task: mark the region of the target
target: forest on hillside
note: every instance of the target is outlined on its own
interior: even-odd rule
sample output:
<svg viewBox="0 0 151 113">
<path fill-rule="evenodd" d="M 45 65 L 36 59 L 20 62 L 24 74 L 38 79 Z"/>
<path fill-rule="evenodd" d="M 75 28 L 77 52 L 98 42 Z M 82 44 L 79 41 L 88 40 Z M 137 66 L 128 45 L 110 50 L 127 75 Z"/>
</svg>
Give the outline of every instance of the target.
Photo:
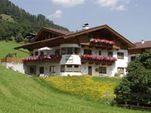
<svg viewBox="0 0 151 113">
<path fill-rule="evenodd" d="M 35 33 L 39 31 L 41 27 L 47 27 L 59 29 L 65 30 L 69 30 L 68 29 L 59 25 L 53 23 L 53 21 L 48 20 L 44 15 L 40 14 L 36 15 L 32 15 L 24 10 L 20 8 L 8 0 L 0 0 L 0 40 L 11 40 L 15 38 L 15 39 L 19 41 L 27 35 L 25 34 L 31 33 Z"/>
</svg>

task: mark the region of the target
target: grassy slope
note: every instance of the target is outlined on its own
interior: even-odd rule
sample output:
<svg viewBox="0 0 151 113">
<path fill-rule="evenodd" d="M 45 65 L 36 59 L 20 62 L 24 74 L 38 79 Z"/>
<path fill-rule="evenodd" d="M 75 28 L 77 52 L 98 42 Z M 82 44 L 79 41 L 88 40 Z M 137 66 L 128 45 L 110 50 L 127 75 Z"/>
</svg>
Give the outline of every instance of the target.
<svg viewBox="0 0 151 113">
<path fill-rule="evenodd" d="M 0 58 L 4 58 L 8 53 L 17 53 L 17 57 L 21 58 L 24 57 L 28 56 L 28 54 L 17 50 L 14 50 L 14 47 L 16 47 L 20 45 L 20 44 L 17 43 L 13 41 L 5 42 L 7 41 L 0 41 Z"/>
<path fill-rule="evenodd" d="M 89 101 L 82 99 L 69 95 L 59 92 L 50 87 L 48 84 L 40 79 L 36 78 L 30 78 L 21 74 L 14 72 L 10 70 L 6 70 L 4 67 L 0 66 L 0 113 L 128 113 L 126 112 L 133 113 L 144 113 L 141 111 L 137 111 L 124 109 L 122 108 L 112 107 L 108 105 L 102 104 L 95 102 Z"/>
</svg>

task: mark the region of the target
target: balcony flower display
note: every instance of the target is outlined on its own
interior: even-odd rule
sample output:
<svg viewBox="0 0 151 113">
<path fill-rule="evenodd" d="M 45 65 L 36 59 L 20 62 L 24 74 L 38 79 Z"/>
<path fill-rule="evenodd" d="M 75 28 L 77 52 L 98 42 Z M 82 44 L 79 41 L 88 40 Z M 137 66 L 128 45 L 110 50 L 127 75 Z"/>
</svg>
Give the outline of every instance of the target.
<svg viewBox="0 0 151 113">
<path fill-rule="evenodd" d="M 115 44 L 114 41 L 107 40 L 103 39 L 91 39 L 90 42 L 92 44 L 100 44 L 103 45 L 101 44 L 114 45 Z"/>
<path fill-rule="evenodd" d="M 116 61 L 117 59 L 113 57 L 109 57 L 96 55 L 83 55 L 82 54 L 81 59 L 84 60 L 92 62 L 94 61 L 95 62 L 110 62 L 111 63 Z"/>
<path fill-rule="evenodd" d="M 38 61 L 43 60 L 58 61 L 62 58 L 60 56 L 52 55 L 38 55 L 36 56 L 31 56 L 27 58 L 23 59 L 23 62 Z"/>
</svg>

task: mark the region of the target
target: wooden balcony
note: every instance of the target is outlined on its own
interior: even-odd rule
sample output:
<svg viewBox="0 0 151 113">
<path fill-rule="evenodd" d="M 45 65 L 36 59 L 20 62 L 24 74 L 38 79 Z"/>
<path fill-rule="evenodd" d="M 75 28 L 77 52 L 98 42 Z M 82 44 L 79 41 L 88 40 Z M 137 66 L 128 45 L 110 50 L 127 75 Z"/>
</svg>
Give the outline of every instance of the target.
<svg viewBox="0 0 151 113">
<path fill-rule="evenodd" d="M 80 44 L 84 47 L 94 48 L 99 49 L 118 49 L 120 48 L 116 46 L 114 41 L 102 39 L 91 39 L 90 42 L 86 43 L 82 43 Z"/>
</svg>

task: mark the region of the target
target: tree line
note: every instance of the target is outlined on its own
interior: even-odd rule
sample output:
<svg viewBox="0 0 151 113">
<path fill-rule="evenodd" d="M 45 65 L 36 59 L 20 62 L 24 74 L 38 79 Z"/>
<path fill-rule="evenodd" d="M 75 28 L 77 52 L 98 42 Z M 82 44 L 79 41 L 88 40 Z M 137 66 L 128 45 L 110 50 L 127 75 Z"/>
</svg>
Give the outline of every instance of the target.
<svg viewBox="0 0 151 113">
<path fill-rule="evenodd" d="M 8 15 L 15 20 L 13 21 L 15 22 L 11 22 L 0 17 L 0 40 L 9 40 L 13 38 L 14 37 L 23 35 L 21 36 L 23 37 L 27 35 L 25 34 L 32 32 L 32 33 L 36 33 L 41 27 L 49 27 L 58 29 L 67 30 L 69 30 L 68 29 L 59 25 L 54 24 L 53 21 L 48 20 L 44 15 L 40 14 L 36 15 L 32 15 L 24 10 L 20 8 L 8 0 L 1 0 L 0 7 L 0 14 L 4 14 Z"/>
</svg>

